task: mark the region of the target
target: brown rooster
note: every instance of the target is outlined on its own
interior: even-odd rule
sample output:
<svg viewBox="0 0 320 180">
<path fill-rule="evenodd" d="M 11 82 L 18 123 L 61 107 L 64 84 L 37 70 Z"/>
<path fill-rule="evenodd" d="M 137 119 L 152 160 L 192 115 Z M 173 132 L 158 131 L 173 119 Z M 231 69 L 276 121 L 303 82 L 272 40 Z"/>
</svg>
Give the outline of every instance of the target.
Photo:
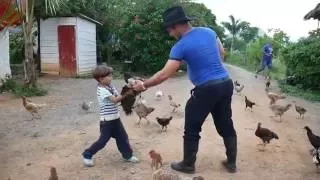
<svg viewBox="0 0 320 180">
<path fill-rule="evenodd" d="M 262 128 L 261 125 L 260 121 L 257 126 L 257 128 L 255 132 L 255 135 L 260 138 L 263 142 L 264 147 L 268 142 L 269 145 L 270 141 L 270 140 L 275 139 L 279 139 L 278 135 L 270 130 L 266 128 Z"/>
<path fill-rule="evenodd" d="M 162 118 L 156 117 L 157 121 L 162 127 L 161 131 L 162 133 L 165 127 L 165 132 L 167 129 L 167 125 L 169 124 L 173 117 L 171 116 L 168 118 Z"/>
<path fill-rule="evenodd" d="M 38 112 L 40 108 L 41 109 L 44 105 L 45 106 L 44 104 L 39 104 L 33 103 L 29 100 L 27 100 L 25 96 L 21 96 L 24 108 L 29 112 L 30 112 L 32 116 L 32 120 L 34 118 L 41 119 L 41 117 Z M 36 115 L 38 116 L 35 116 Z"/>
<path fill-rule="evenodd" d="M 300 106 L 299 106 L 295 104 L 295 108 L 296 112 L 298 112 L 300 116 L 299 117 L 299 118 L 304 119 L 304 115 L 307 111 L 304 107 Z"/>
<path fill-rule="evenodd" d="M 248 96 L 245 96 L 245 103 L 246 105 L 245 109 L 246 111 L 247 107 L 249 107 L 251 108 L 251 112 L 253 107 L 253 106 L 257 104 L 256 103 L 251 101 L 246 97 Z"/>
<path fill-rule="evenodd" d="M 146 119 L 148 124 L 151 122 L 147 119 L 147 116 L 156 109 L 152 107 L 147 107 L 145 104 L 141 103 L 137 103 L 134 108 L 134 110 L 139 117 L 139 120 L 137 124 L 140 124 L 140 122 L 142 118 Z"/>
<path fill-rule="evenodd" d="M 303 127 L 306 129 L 308 138 L 312 146 L 316 149 L 320 148 L 320 137 L 314 134 L 313 133 L 311 129 L 307 126 Z"/>
<path fill-rule="evenodd" d="M 275 116 L 279 116 L 280 117 L 280 121 L 282 120 L 282 116 L 285 112 L 289 110 L 292 105 L 293 104 L 288 104 L 285 106 L 274 104 L 273 104 L 268 107 L 274 112 Z"/>
<path fill-rule="evenodd" d="M 57 172 L 55 167 L 51 167 L 50 169 L 50 173 L 49 180 L 58 180 Z"/>
</svg>

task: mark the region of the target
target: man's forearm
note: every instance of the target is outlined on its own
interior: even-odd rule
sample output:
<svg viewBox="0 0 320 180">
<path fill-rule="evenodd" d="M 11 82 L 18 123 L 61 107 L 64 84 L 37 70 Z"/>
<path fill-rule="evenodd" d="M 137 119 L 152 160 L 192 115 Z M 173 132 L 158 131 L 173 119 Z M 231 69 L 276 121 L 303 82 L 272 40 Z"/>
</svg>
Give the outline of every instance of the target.
<svg viewBox="0 0 320 180">
<path fill-rule="evenodd" d="M 161 83 L 167 79 L 168 79 L 168 77 L 162 70 L 160 71 L 159 71 L 150 78 L 144 81 L 144 86 L 147 88 L 154 86 L 155 86 Z"/>
</svg>

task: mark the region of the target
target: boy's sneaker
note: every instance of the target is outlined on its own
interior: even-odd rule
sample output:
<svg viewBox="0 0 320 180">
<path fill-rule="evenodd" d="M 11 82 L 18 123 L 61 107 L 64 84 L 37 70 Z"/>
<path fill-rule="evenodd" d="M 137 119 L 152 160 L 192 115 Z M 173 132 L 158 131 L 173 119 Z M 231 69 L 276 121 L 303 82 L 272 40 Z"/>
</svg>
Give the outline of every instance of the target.
<svg viewBox="0 0 320 180">
<path fill-rule="evenodd" d="M 91 159 L 83 158 L 84 165 L 88 167 L 93 167 L 94 165 L 93 160 Z"/>
<path fill-rule="evenodd" d="M 132 156 L 128 159 L 125 160 L 129 162 L 135 163 L 139 162 L 139 159 L 136 157 L 134 156 Z"/>
</svg>

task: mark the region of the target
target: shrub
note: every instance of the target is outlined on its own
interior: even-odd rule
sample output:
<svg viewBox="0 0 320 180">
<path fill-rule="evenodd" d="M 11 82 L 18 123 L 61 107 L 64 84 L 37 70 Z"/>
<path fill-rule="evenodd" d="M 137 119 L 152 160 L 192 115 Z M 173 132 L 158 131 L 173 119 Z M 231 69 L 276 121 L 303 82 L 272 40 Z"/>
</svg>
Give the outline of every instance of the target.
<svg viewBox="0 0 320 180">
<path fill-rule="evenodd" d="M 289 84 L 298 86 L 304 89 L 319 90 L 320 88 L 320 50 L 319 52 L 320 46 L 320 38 L 312 37 L 300 39 L 297 43 L 293 43 L 286 48 L 282 50 L 282 54 L 284 62 L 287 68 L 286 75 L 294 77 L 289 83 Z"/>
</svg>

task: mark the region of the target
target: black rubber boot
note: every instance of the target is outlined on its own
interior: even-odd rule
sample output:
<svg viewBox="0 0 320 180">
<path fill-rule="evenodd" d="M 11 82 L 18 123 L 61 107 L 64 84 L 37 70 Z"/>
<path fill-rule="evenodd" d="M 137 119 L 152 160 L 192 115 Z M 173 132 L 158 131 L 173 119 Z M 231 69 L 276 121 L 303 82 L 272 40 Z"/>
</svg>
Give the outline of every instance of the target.
<svg viewBox="0 0 320 180">
<path fill-rule="evenodd" d="M 199 141 L 191 142 L 184 140 L 184 156 L 182 161 L 174 163 L 171 163 L 171 168 L 177 171 L 185 173 L 191 174 L 195 173 L 195 169 L 196 155 L 197 154 Z"/>
<path fill-rule="evenodd" d="M 237 170 L 236 166 L 237 150 L 237 138 L 236 136 L 234 137 L 223 138 L 226 149 L 226 152 L 227 160 L 226 160 L 222 162 L 223 166 L 227 169 L 227 171 L 231 173 L 235 173 Z"/>
</svg>

